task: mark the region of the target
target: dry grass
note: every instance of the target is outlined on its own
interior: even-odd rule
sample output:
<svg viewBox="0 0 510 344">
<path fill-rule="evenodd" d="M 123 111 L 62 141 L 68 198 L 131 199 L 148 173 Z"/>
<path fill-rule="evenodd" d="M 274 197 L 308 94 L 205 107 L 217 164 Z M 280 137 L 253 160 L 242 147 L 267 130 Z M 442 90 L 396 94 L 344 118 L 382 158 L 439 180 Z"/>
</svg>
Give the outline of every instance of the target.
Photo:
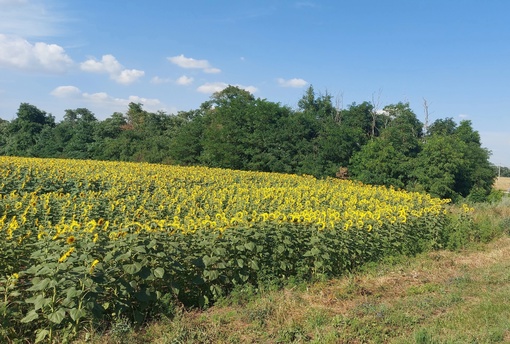
<svg viewBox="0 0 510 344">
<path fill-rule="evenodd" d="M 507 191 L 509 191 L 510 189 L 510 177 L 498 177 L 494 185 L 494 188 L 498 190 Z"/>
</svg>

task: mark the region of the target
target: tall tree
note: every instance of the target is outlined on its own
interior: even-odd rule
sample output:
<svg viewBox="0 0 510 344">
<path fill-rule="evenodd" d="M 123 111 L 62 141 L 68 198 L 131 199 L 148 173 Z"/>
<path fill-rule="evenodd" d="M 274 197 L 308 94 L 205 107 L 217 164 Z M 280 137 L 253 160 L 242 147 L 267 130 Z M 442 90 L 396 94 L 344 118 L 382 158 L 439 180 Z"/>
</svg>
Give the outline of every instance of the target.
<svg viewBox="0 0 510 344">
<path fill-rule="evenodd" d="M 64 143 L 63 151 L 63 155 L 68 158 L 87 159 L 92 158 L 92 148 L 95 141 L 94 137 L 95 127 L 97 123 L 97 120 L 94 114 L 86 108 L 80 108 L 73 110 L 69 109 L 65 111 L 64 120 L 56 127 L 64 126 L 63 130 L 69 130 L 71 133 L 69 140 Z"/>
<path fill-rule="evenodd" d="M 200 163 L 203 149 L 203 138 L 205 127 L 205 115 L 212 109 L 209 101 L 203 103 L 199 109 L 187 111 L 182 111 L 177 114 L 176 129 L 175 133 L 172 137 L 170 145 L 169 155 L 172 161 L 177 164 L 188 165 L 196 165 Z"/>
<path fill-rule="evenodd" d="M 22 103 L 17 112 L 17 117 L 9 123 L 6 129 L 8 136 L 7 142 L 5 148 L 5 152 L 7 155 L 30 156 L 35 156 L 37 153 L 34 148 L 42 131 L 46 126 L 51 127 L 55 127 L 55 121 L 53 116 L 41 110 L 34 106 L 27 103 Z"/>
<path fill-rule="evenodd" d="M 202 162 L 209 166 L 237 169 L 244 169 L 247 163 L 246 147 L 243 143 L 245 137 L 250 129 L 250 111 L 255 99 L 251 93 L 247 91 L 234 86 L 229 86 L 223 90 L 214 94 L 211 98 L 211 102 L 213 107 L 207 114 L 203 139 L 203 150 L 201 158 Z"/>
<path fill-rule="evenodd" d="M 418 186 L 426 191 L 440 197 L 458 199 L 467 197 L 475 201 L 482 201 L 486 199 L 492 188 L 496 173 L 489 161 L 490 152 L 481 146 L 479 133 L 473 129 L 470 121 L 461 121 L 458 126 L 452 118 L 436 120 L 429 128 L 429 134 L 416 160 L 413 175 Z"/>
<path fill-rule="evenodd" d="M 385 128 L 383 128 L 379 137 L 372 138 L 369 143 L 361 147 L 360 151 L 354 154 L 351 160 L 349 169 L 352 176 L 357 179 L 365 183 L 399 187 L 402 188 L 406 187 L 411 179 L 410 172 L 412 168 L 413 160 L 420 151 L 420 142 L 419 140 L 422 135 L 422 125 L 410 108 L 409 104 L 397 103 L 399 104 L 389 105 L 384 108 L 385 116 L 389 117 Z"/>
</svg>

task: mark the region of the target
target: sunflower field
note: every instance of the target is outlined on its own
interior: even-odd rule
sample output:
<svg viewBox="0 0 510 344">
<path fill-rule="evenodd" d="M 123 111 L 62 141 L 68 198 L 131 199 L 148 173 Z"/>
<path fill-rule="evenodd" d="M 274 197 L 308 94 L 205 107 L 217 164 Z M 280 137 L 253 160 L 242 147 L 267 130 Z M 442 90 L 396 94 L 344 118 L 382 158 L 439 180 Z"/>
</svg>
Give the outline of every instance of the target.
<svg viewBox="0 0 510 344">
<path fill-rule="evenodd" d="M 306 280 L 338 276 L 355 267 L 388 255 L 412 254 L 442 246 L 444 239 L 444 229 L 449 217 L 447 201 L 420 194 L 373 186 L 337 179 L 320 180 L 307 176 L 135 163 L 0 157 L 0 338 L 4 341 L 22 337 L 32 341 L 68 340 L 86 326 L 103 326 L 123 317 L 138 324 L 163 314 L 171 314 L 176 304 L 204 306 L 225 295 L 236 286 L 246 284 L 258 285 L 292 278 Z"/>
</svg>

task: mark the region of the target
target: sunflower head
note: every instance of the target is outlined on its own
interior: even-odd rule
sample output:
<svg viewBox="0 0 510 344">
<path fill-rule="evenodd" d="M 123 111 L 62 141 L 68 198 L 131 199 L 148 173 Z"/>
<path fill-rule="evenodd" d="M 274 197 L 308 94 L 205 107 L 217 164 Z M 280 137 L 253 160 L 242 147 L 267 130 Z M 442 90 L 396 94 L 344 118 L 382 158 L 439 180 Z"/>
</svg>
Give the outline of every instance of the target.
<svg viewBox="0 0 510 344">
<path fill-rule="evenodd" d="M 74 244 L 76 240 L 75 236 L 71 236 L 73 235 L 69 236 L 66 240 L 66 243 L 69 245 L 73 244 L 73 242 Z"/>
</svg>

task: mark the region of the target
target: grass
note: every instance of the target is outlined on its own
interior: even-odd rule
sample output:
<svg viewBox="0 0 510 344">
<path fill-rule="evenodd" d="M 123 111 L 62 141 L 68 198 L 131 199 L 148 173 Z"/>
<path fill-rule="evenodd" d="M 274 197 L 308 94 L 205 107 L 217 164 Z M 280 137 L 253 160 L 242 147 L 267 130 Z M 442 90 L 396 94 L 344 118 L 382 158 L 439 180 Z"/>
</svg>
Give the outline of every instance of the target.
<svg viewBox="0 0 510 344">
<path fill-rule="evenodd" d="M 495 189 L 505 191 L 509 191 L 510 189 L 510 177 L 498 177 L 496 180 L 494 187 Z"/>
<path fill-rule="evenodd" d="M 510 342 L 510 201 L 509 197 L 497 205 L 480 205 L 473 216 L 481 231 L 497 229 L 494 233 L 501 233 L 485 244 L 475 243 L 457 251 L 434 251 L 414 257 L 393 257 L 379 263 L 368 265 L 339 279 L 308 284 L 291 284 L 282 289 L 270 288 L 259 290 L 249 286 L 241 287 L 209 309 L 203 310 L 178 309 L 173 319 L 164 319 L 137 330 L 122 322 L 106 333 L 85 332 L 78 343 L 108 344 L 117 343 L 351 343 L 501 343 Z"/>
</svg>

